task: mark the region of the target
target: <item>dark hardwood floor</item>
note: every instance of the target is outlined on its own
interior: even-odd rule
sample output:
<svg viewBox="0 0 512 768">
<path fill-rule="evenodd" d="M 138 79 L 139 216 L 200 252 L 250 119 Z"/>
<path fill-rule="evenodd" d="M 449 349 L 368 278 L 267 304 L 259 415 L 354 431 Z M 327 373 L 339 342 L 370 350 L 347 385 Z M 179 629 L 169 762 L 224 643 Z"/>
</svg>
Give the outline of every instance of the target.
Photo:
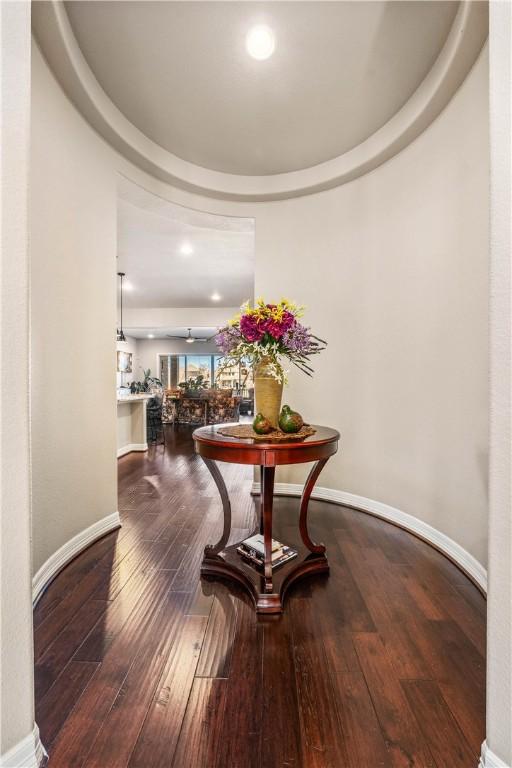
<svg viewBox="0 0 512 768">
<path fill-rule="evenodd" d="M 485 705 L 485 600 L 467 578 L 442 555 L 406 532 L 361 512 L 312 501 L 310 518 L 313 537 L 327 544 L 331 576 L 317 576 L 292 587 L 283 616 L 258 618 L 243 591 L 219 582 L 201 583 L 198 575 L 204 544 L 215 540 L 221 525 L 221 506 L 209 473 L 192 451 L 191 430 L 185 426 L 167 429 L 167 448 L 153 446 L 147 454 L 131 454 L 119 460 L 119 507 L 124 527 L 93 545 L 63 570 L 44 594 L 35 611 L 36 717 L 52 768 L 402 768 L 475 768 L 484 733 Z M 222 465 L 234 507 L 234 541 L 254 527 L 255 504 L 249 493 L 252 476 L 249 468 Z M 296 536 L 297 499 L 275 500 L 276 536 L 292 543 Z"/>
</svg>

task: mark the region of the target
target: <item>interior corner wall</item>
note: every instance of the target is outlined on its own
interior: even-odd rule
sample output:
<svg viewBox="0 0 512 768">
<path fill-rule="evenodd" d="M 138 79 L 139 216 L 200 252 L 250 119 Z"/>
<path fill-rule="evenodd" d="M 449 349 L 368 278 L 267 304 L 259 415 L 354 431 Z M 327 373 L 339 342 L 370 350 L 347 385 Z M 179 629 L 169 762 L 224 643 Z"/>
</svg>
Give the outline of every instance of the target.
<svg viewBox="0 0 512 768">
<path fill-rule="evenodd" d="M 340 450 L 323 471 L 317 484 L 383 502 L 418 518 L 456 541 L 485 566 L 487 557 L 488 375 L 488 242 L 489 147 L 488 126 L 488 56 L 485 48 L 465 82 L 439 118 L 413 143 L 375 171 L 331 191 L 278 203 L 261 205 L 256 216 L 256 294 L 272 299 L 285 295 L 307 305 L 306 320 L 318 335 L 329 340 L 329 348 L 313 363 L 317 373 L 312 380 L 292 371 L 285 399 L 309 421 L 334 426 L 341 432 Z M 279 482 L 298 482 L 304 471 L 292 468 L 278 473 Z"/>
<path fill-rule="evenodd" d="M 115 337 L 116 319 L 116 180 L 109 161 L 110 151 L 70 105 L 48 70 L 37 47 L 33 45 L 30 203 L 31 357 L 31 426 L 33 525 L 33 572 L 37 571 L 46 560 L 75 535 L 107 516 L 117 510 L 116 465 Z"/>
</svg>

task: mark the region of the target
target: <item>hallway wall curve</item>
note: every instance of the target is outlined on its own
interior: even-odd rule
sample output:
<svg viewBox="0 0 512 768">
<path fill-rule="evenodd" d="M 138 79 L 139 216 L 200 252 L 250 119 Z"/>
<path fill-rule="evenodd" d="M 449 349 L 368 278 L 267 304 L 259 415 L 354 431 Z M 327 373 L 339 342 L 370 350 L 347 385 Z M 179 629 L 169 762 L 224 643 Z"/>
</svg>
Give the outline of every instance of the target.
<svg viewBox="0 0 512 768">
<path fill-rule="evenodd" d="M 58 550 L 79 533 L 117 512 L 116 471 L 116 384 L 115 361 L 116 292 L 116 180 L 112 170 L 111 153 L 67 101 L 50 76 L 37 48 L 33 45 L 30 205 L 31 351 L 31 448 L 32 474 L 33 572 L 37 573 Z"/>
<path fill-rule="evenodd" d="M 450 104 L 419 138 L 379 169 L 339 188 L 292 200 L 256 203 L 237 203 L 204 198 L 167 185 L 130 164 L 100 139 L 66 98 L 36 46 L 33 57 L 32 268 L 32 438 L 34 571 L 39 569 L 74 536 L 115 512 L 115 278 L 117 186 L 120 176 L 175 203 L 218 214 L 256 217 L 256 291 L 269 299 L 286 295 L 308 306 L 306 321 L 331 343 L 317 362 L 313 381 L 292 373 L 285 398 L 311 422 L 330 423 L 342 432 L 341 450 L 321 477 L 320 486 L 376 500 L 412 515 L 455 541 L 485 567 L 487 518 L 487 341 L 488 202 L 487 55 L 485 50 Z M 279 483 L 298 483 L 303 475 L 299 469 L 279 473 Z"/>
<path fill-rule="evenodd" d="M 489 260 L 488 207 L 489 163 L 488 112 L 488 57 L 486 49 L 451 103 L 429 129 L 391 161 L 354 182 L 326 193 L 262 206 L 256 217 L 256 294 L 277 299 L 282 293 L 307 305 L 306 320 L 319 336 L 330 341 L 327 351 L 314 360 L 315 376 L 313 381 L 291 369 L 289 389 L 284 396 L 308 421 L 335 426 L 342 434 L 340 450 L 322 473 L 318 484 L 377 500 L 415 516 L 455 540 L 485 566 L 487 557 L 488 375 L 488 278 Z M 279 471 L 278 481 L 296 483 L 305 476 L 301 469 Z"/>
</svg>

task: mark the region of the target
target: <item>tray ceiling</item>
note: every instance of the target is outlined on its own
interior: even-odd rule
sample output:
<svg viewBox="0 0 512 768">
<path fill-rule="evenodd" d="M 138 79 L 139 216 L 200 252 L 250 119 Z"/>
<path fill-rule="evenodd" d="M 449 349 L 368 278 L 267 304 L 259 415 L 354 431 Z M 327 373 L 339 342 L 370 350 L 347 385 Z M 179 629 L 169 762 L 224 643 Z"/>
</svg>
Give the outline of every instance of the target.
<svg viewBox="0 0 512 768">
<path fill-rule="evenodd" d="M 454 2 L 275 2 L 271 3 L 203 2 L 82 2 L 73 0 L 66 8 L 76 39 L 97 80 L 121 112 L 149 138 L 178 157 L 211 170 L 244 175 L 278 174 L 314 166 L 347 152 L 380 128 L 404 105 L 428 73 L 444 45 L 459 5 Z M 245 51 L 245 35 L 252 25 L 263 21 L 275 31 L 276 53 L 266 61 L 254 61 Z"/>
<path fill-rule="evenodd" d="M 63 3 L 52 0 L 32 4 L 34 36 L 65 91 L 88 121 L 115 148 L 152 175 L 180 187 L 215 197 L 234 200 L 277 200 L 330 188 L 355 178 L 377 167 L 406 146 L 435 119 L 464 79 L 487 38 L 488 8 L 485 2 L 432 2 L 423 0 L 380 2 L 175 2 L 75 1 Z M 262 22 L 272 29 L 276 42 L 274 54 L 261 62 L 250 57 L 244 45 L 248 30 Z"/>
</svg>

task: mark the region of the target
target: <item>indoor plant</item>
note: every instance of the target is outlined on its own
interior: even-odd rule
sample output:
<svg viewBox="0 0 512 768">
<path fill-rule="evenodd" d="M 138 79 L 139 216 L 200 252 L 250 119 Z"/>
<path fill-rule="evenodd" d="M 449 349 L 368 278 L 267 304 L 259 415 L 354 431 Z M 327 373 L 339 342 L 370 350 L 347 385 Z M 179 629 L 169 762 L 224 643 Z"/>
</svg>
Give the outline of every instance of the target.
<svg viewBox="0 0 512 768">
<path fill-rule="evenodd" d="M 195 377 L 191 377 L 186 381 L 178 383 L 178 387 L 187 395 L 196 396 L 200 394 L 203 390 L 207 388 L 204 375 L 200 374 Z"/>
<path fill-rule="evenodd" d="M 277 426 L 283 387 L 286 382 L 286 372 L 281 361 L 287 359 L 307 375 L 312 375 L 313 370 L 309 364 L 311 356 L 320 352 L 326 347 L 326 342 L 314 335 L 309 328 L 299 322 L 304 309 L 283 298 L 277 304 L 265 303 L 263 299 L 258 299 L 252 308 L 249 301 L 241 307 L 241 312 L 219 331 L 215 338 L 217 345 L 224 356 L 219 366 L 218 372 L 237 363 L 247 363 L 253 366 L 256 406 L 255 412 L 261 413 L 273 426 Z"/>
<path fill-rule="evenodd" d="M 156 391 L 160 391 L 163 387 L 161 380 L 151 376 L 151 369 L 143 370 L 145 380 L 136 382 L 135 381 L 128 385 L 130 388 L 132 394 L 137 394 Z"/>
</svg>

